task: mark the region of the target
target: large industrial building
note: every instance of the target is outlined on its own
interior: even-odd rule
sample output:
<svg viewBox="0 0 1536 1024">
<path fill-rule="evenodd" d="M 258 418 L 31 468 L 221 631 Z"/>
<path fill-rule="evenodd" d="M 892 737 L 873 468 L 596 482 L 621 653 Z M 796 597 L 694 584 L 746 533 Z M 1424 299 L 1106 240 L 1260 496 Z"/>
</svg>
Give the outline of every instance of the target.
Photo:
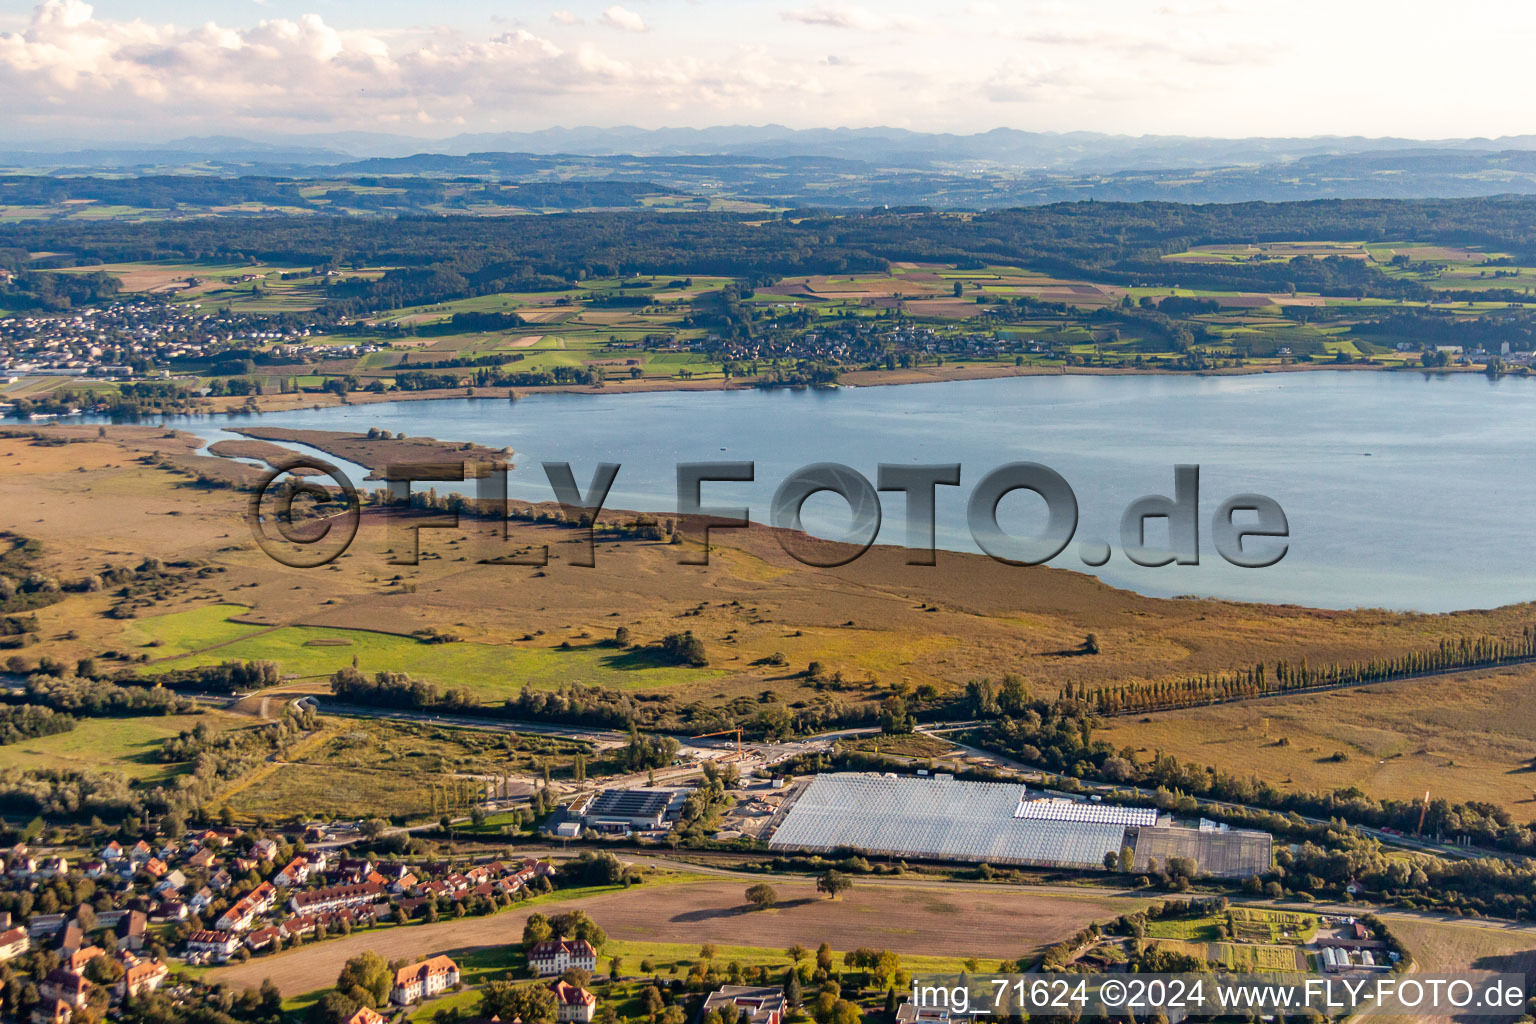
<svg viewBox="0 0 1536 1024">
<path fill-rule="evenodd" d="M 1191 857 L 1205 874 L 1242 878 L 1270 870 L 1271 838 L 1267 833 L 1230 830 L 1217 832 L 1176 827 L 1154 809 L 1031 795 L 1023 785 L 967 781 L 946 777 L 916 778 L 868 773 L 819 774 L 796 798 L 768 844 L 775 849 L 826 853 L 846 848 L 879 855 L 971 863 L 1103 870 L 1105 855 L 1131 848 L 1137 870 L 1145 869 L 1149 856 L 1164 864 L 1169 856 Z"/>
<path fill-rule="evenodd" d="M 570 807 L 570 817 L 583 827 L 599 832 L 624 834 L 633 831 L 663 830 L 680 812 L 688 791 L 679 789 L 636 788 L 632 789 L 605 789 L 578 798 Z"/>
</svg>

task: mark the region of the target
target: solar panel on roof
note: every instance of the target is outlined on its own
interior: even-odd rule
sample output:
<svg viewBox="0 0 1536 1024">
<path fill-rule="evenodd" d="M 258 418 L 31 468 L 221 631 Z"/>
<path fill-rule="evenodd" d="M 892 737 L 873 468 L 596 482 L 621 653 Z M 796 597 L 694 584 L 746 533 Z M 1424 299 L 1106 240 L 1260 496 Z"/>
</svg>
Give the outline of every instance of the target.
<svg viewBox="0 0 1536 1024">
<path fill-rule="evenodd" d="M 650 816 L 662 812 L 670 802 L 670 793 L 639 790 L 603 790 L 595 797 L 586 813 L 590 815 L 615 815 L 627 817 Z"/>
</svg>

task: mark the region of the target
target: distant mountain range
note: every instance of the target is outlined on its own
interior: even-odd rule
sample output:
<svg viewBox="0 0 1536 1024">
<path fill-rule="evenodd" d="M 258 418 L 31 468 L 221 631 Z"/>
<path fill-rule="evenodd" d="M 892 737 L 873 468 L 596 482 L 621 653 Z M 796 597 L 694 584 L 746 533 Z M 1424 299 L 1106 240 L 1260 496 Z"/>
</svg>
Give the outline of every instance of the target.
<svg viewBox="0 0 1536 1024">
<path fill-rule="evenodd" d="M 1536 135 L 1440 140 L 1352 137 L 1218 139 L 1193 137 L 1030 132 L 1002 129 L 971 135 L 923 133 L 894 128 L 793 129 L 769 125 L 694 129 L 555 128 L 532 132 L 462 134 L 439 141 L 365 131 L 249 137 L 192 137 L 146 144 L 77 141 L 0 143 L 0 166 L 46 173 L 181 173 L 308 178 L 392 175 L 481 177 L 511 182 L 642 179 L 701 196 L 814 206 L 925 205 L 950 208 L 989 207 L 1082 199 L 1220 202 L 1322 198 L 1434 198 L 1536 192 Z"/>
<path fill-rule="evenodd" d="M 911 169 L 937 169 L 965 164 L 1015 169 L 1102 173 L 1130 170 L 1198 168 L 1291 161 L 1310 157 L 1409 151 L 1493 152 L 1536 149 L 1536 135 L 1425 141 L 1399 138 L 1337 137 L 1227 139 L 1174 136 L 1130 136 L 1083 132 L 1032 132 L 1003 128 L 971 135 L 924 133 L 895 128 L 793 129 L 777 125 L 655 129 L 575 127 L 525 132 L 469 133 L 436 140 L 384 133 L 348 132 L 290 135 L 189 137 L 151 144 L 102 144 L 100 140 L 0 141 L 0 161 L 13 165 L 94 166 L 196 162 L 283 164 L 329 164 L 365 158 L 437 154 L 455 156 L 492 152 L 605 156 L 735 155 L 764 158 L 830 157 Z"/>
</svg>

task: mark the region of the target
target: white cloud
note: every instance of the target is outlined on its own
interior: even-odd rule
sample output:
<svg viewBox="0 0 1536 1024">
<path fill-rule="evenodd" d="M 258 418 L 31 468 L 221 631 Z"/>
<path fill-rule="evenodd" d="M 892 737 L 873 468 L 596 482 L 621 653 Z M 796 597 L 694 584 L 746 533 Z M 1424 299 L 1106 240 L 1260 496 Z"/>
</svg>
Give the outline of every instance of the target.
<svg viewBox="0 0 1536 1024">
<path fill-rule="evenodd" d="M 815 26 L 863 31 L 910 30 L 916 27 L 915 21 L 909 17 L 881 14 L 861 7 L 847 6 L 820 6 L 812 8 L 787 10 L 781 13 L 781 18 L 786 21 Z"/>
<path fill-rule="evenodd" d="M 647 25 L 639 13 L 614 4 L 603 11 L 603 20 L 605 24 L 611 27 L 630 32 L 647 32 Z"/>
<path fill-rule="evenodd" d="M 1536 30 L 1536 6 L 1498 0 L 1505 31 L 1492 35 L 1408 3 L 1413 15 L 1383 17 L 1385 1 L 1292 0 L 1280 21 L 1268 9 L 1222 0 L 1102 0 L 1090 8 L 1062 0 L 961 0 L 953 12 L 905 0 L 775 0 L 770 4 L 695 4 L 684 18 L 662 19 L 636 0 L 603 0 L 602 5 L 526 8 L 550 19 L 541 30 L 533 18 L 497 20 L 491 7 L 458 4 L 447 27 L 398 25 L 396 5 L 353 6 L 338 15 L 292 14 L 294 3 L 195 8 L 193 0 L 117 1 L 111 8 L 199 11 L 196 19 L 173 22 L 94 11 L 86 0 L 46 0 L 28 13 L 15 0 L 0 12 L 0 131 L 11 137 L 165 138 L 188 134 L 357 128 L 421 131 L 420 124 L 484 131 L 568 124 L 701 125 L 727 123 L 894 125 L 927 130 L 974 131 L 997 127 L 1142 133 L 1496 135 L 1520 130 L 1524 49 Z M 1422 103 L 1406 106 L 1366 70 L 1387 60 L 1401 66 L 1442 62 L 1441 89 Z M 310 10 L 340 10 L 315 0 Z"/>
<path fill-rule="evenodd" d="M 801 91 L 800 78 L 761 53 L 637 58 L 613 53 L 588 40 L 562 45 L 522 28 L 475 41 L 444 30 L 413 34 L 339 29 L 317 14 L 263 19 L 246 28 L 209 23 L 187 27 L 100 18 L 82 0 L 45 0 L 20 31 L 0 32 L 0 126 L 43 126 L 63 135 L 73 122 L 128 127 L 154 122 L 186 130 L 201 122 L 227 128 L 254 125 L 289 130 L 324 125 L 407 125 L 469 121 L 493 128 L 507 110 L 528 111 L 545 124 L 554 119 L 547 111 L 595 109 L 614 97 L 636 100 L 636 110 L 655 105 L 695 113 L 726 105 L 753 107 L 765 89 L 789 96 Z M 633 31 L 644 23 L 623 8 L 610 7 L 605 17 Z"/>
</svg>

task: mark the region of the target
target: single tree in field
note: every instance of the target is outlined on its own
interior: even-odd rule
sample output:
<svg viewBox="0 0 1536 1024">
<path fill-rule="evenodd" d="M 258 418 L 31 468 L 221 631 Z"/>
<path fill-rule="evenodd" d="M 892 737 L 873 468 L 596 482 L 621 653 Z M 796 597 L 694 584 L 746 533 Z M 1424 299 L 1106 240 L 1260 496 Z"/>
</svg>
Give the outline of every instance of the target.
<svg viewBox="0 0 1536 1024">
<path fill-rule="evenodd" d="M 796 963 L 806 958 L 810 952 L 807 948 L 797 943 L 789 947 L 785 950 L 786 954 Z"/>
<path fill-rule="evenodd" d="M 665 1008 L 665 1001 L 659 989 L 654 983 L 643 989 L 641 997 L 644 1011 L 653 1021 Z"/>
<path fill-rule="evenodd" d="M 758 909 L 767 909 L 773 906 L 777 901 L 778 895 L 775 889 L 770 885 L 759 883 L 747 889 L 745 895 L 748 902 Z"/>
<path fill-rule="evenodd" d="M 786 972 L 786 977 L 783 988 L 787 1004 L 793 1009 L 798 1009 L 803 1000 L 803 991 L 797 972 L 793 967 Z"/>
<path fill-rule="evenodd" d="M 835 870 L 828 870 L 817 879 L 817 891 L 825 893 L 832 899 L 836 899 L 844 892 L 852 888 L 852 881 L 841 873 Z"/>
</svg>

